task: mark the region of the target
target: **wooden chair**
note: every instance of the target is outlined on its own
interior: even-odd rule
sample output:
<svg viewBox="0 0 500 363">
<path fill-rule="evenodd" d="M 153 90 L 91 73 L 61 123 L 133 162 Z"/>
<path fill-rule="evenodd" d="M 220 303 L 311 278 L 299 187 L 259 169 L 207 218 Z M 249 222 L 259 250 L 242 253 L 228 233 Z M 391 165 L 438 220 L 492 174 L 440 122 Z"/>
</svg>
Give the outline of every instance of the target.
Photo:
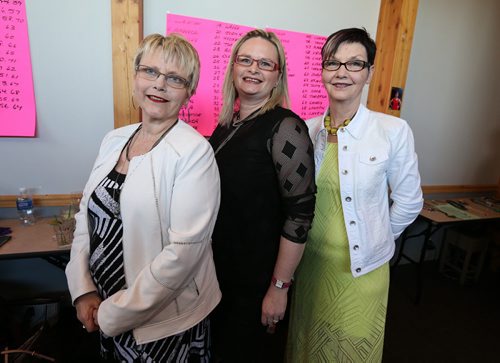
<svg viewBox="0 0 500 363">
<path fill-rule="evenodd" d="M 24 356 L 28 356 L 46 361 L 55 362 L 55 359 L 51 357 L 36 351 L 37 347 L 37 344 L 45 330 L 47 330 L 50 326 L 47 311 L 47 306 L 51 304 L 58 304 L 67 297 L 64 295 L 55 294 L 52 296 L 38 297 L 38 298 L 7 300 L 0 298 L 0 307 L 4 313 L 12 313 L 12 308 L 26 307 L 31 306 L 45 306 L 45 315 L 43 320 L 36 325 L 26 340 L 22 344 L 15 348 L 10 349 L 6 345 L 0 354 L 3 358 L 3 363 L 8 363 L 11 356 L 12 356 L 12 362 L 26 362 L 23 358 Z"/>
</svg>

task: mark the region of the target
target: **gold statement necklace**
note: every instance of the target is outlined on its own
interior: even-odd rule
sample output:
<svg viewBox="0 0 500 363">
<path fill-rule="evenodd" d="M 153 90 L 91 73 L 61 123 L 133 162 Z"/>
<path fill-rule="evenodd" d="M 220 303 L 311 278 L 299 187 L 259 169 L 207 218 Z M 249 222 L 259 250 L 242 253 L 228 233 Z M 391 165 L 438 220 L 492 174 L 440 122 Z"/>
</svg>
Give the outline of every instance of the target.
<svg viewBox="0 0 500 363">
<path fill-rule="evenodd" d="M 347 126 L 351 121 L 354 116 L 351 118 L 349 118 L 344 121 L 337 127 L 331 125 L 331 119 L 330 115 L 326 115 L 324 119 L 324 126 L 328 133 L 329 134 L 335 136 L 336 136 L 339 129 Z"/>
</svg>

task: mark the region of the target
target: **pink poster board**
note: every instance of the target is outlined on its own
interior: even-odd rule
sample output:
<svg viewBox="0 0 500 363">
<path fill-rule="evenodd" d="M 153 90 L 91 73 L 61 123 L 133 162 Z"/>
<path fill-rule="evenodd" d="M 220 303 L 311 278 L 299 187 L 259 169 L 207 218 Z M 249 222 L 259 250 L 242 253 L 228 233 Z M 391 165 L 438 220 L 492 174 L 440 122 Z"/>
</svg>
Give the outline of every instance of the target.
<svg viewBox="0 0 500 363">
<path fill-rule="evenodd" d="M 204 136 L 210 136 L 217 124 L 218 116 L 222 106 L 222 86 L 227 65 L 233 44 L 244 34 L 254 28 L 240 25 L 172 14 L 167 14 L 167 34 L 174 32 L 184 35 L 193 45 L 197 50 L 200 56 L 201 68 L 200 82 L 196 93 L 191 99 L 188 107 L 190 116 L 181 113 L 181 118 L 187 121 Z M 329 103 L 321 82 L 321 49 L 326 37 L 308 34 L 268 28 L 267 30 L 275 32 L 282 42 L 285 49 L 288 65 L 287 71 L 291 104 L 290 108 L 304 119 L 310 118 L 322 114 Z"/>
<path fill-rule="evenodd" d="M 266 30 L 273 32 L 277 35 L 284 47 L 287 61 L 288 81 L 291 109 L 305 120 L 322 114 L 328 105 L 328 98 L 321 81 L 321 75 L 322 71 L 321 62 L 321 49 L 327 37 L 303 33 L 288 31 L 270 28 L 266 28 Z"/>
<path fill-rule="evenodd" d="M 35 136 L 36 116 L 35 99 L 34 94 L 26 12 L 24 0 L 0 0 L 0 136 L 18 136 L 31 137 Z"/>
</svg>

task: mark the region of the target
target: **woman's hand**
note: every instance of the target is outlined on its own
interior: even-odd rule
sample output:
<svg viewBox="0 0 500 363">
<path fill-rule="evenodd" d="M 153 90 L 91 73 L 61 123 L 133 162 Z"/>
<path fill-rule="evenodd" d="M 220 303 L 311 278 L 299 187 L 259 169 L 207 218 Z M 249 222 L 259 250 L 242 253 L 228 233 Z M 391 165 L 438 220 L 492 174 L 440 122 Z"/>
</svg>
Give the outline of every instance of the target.
<svg viewBox="0 0 500 363">
<path fill-rule="evenodd" d="M 288 297 L 287 295 L 288 289 L 280 289 L 272 285 L 268 289 L 267 293 L 264 297 L 262 304 L 262 308 L 261 323 L 266 326 L 270 328 L 274 329 L 275 325 L 284 318 L 285 313 L 287 305 L 287 301 Z"/>
<path fill-rule="evenodd" d="M 102 300 L 96 292 L 92 292 L 78 297 L 75 301 L 75 307 L 77 311 L 77 316 L 78 320 L 82 323 L 84 328 L 89 332 L 97 331 L 99 328 L 97 321 L 97 312 L 100 304 Z"/>
<path fill-rule="evenodd" d="M 287 305 L 288 293 L 288 288 L 279 288 L 271 283 L 263 300 L 262 305 L 261 323 L 268 327 L 268 331 L 272 332 L 278 322 L 284 318 Z M 294 272 L 302 256 L 304 248 L 304 244 L 297 243 L 293 242 L 282 236 L 280 239 L 280 246 L 278 255 L 274 270 L 274 276 L 283 281 L 291 281 Z"/>
</svg>

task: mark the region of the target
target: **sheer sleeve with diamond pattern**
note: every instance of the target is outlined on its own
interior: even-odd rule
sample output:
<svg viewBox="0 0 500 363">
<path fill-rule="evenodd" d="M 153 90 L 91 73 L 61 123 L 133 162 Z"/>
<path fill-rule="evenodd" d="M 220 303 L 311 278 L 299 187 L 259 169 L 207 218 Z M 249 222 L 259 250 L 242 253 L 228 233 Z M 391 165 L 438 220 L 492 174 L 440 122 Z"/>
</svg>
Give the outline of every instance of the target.
<svg viewBox="0 0 500 363">
<path fill-rule="evenodd" d="M 307 127 L 302 119 L 292 117 L 286 117 L 275 127 L 273 135 L 269 142 L 268 149 L 272 157 L 279 182 L 284 211 L 286 217 L 282 232 L 283 236 L 293 242 L 300 243 L 305 243 L 314 216 L 315 198 L 316 191 L 313 148 L 312 143 L 309 137 Z"/>
</svg>

